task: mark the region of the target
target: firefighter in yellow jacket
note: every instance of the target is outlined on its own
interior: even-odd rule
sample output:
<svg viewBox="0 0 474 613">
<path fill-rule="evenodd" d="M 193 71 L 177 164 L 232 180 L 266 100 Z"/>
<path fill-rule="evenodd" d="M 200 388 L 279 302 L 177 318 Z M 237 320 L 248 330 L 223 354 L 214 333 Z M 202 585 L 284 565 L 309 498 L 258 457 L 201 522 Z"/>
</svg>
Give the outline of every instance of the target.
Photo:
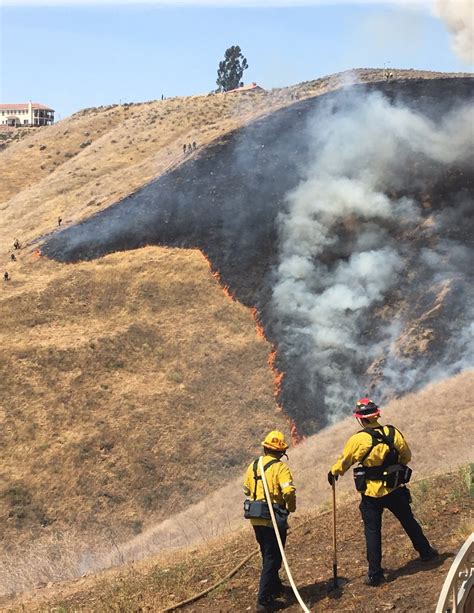
<svg viewBox="0 0 474 613">
<path fill-rule="evenodd" d="M 362 495 L 360 509 L 364 525 L 369 569 L 364 583 L 374 587 L 380 585 L 385 579 L 382 567 L 381 530 L 383 509 L 387 508 L 395 515 L 411 540 L 422 561 L 427 561 L 436 557 L 439 553 L 431 547 L 420 526 L 414 517 L 410 506 L 411 496 L 406 484 L 411 477 L 411 469 L 407 466 L 411 459 L 411 451 L 403 435 L 391 425 L 381 426 L 378 421 L 380 411 L 378 406 L 368 398 L 362 398 L 356 404 L 354 415 L 363 429 L 349 438 L 338 461 L 332 467 L 328 474 L 328 480 L 331 485 L 353 465 L 358 462 L 359 466 L 353 470 L 356 488 Z"/>
<path fill-rule="evenodd" d="M 282 559 L 277 540 L 271 521 L 257 459 L 249 465 L 246 473 L 243 488 L 246 499 L 244 506 L 244 516 L 250 520 L 260 547 L 262 558 L 262 566 L 256 612 L 265 612 L 274 610 L 279 604 L 275 599 L 284 594 L 287 588 L 282 584 L 279 575 Z M 263 462 L 265 475 L 282 543 L 286 543 L 288 514 L 296 510 L 296 496 L 291 473 L 287 465 L 280 460 L 288 448 L 283 434 L 278 431 L 272 431 L 267 435 L 262 443 L 263 449 Z"/>
</svg>

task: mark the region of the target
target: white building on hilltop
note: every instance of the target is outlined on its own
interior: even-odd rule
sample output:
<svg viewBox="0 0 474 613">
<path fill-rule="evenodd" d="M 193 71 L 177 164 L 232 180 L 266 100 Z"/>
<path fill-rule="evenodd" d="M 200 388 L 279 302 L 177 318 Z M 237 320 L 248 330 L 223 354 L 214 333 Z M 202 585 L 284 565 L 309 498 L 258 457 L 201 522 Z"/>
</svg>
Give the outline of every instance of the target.
<svg viewBox="0 0 474 613">
<path fill-rule="evenodd" d="M 15 127 L 26 126 L 40 126 L 51 125 L 54 121 L 54 110 L 44 105 L 37 103 L 27 102 L 29 103 L 11 104 L 0 104 L 0 125 Z"/>
</svg>

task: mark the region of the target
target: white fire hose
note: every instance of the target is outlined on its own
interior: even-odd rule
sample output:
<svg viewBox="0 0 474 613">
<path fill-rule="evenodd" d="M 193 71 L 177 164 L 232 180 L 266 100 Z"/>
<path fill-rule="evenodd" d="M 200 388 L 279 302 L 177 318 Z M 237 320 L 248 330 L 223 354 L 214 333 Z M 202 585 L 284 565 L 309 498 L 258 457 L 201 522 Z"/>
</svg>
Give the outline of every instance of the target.
<svg viewBox="0 0 474 613">
<path fill-rule="evenodd" d="M 302 599 L 294 582 L 285 554 L 274 512 L 265 474 L 263 462 L 263 456 L 260 456 L 258 464 L 261 476 L 267 502 L 273 526 L 283 561 L 287 576 L 295 596 L 297 599 L 302 609 L 306 613 L 310 613 L 310 611 L 307 607 Z"/>
</svg>

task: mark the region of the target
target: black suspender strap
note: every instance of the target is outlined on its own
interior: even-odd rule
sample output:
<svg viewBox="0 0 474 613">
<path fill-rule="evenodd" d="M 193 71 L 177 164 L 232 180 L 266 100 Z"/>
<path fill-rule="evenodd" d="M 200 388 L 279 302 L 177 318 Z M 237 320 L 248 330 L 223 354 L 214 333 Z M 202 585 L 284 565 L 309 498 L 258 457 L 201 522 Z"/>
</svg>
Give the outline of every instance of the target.
<svg viewBox="0 0 474 613">
<path fill-rule="evenodd" d="M 257 484 L 258 479 L 262 477 L 258 477 L 257 473 L 258 459 L 256 459 L 253 464 L 254 481 L 254 485 L 253 500 L 256 500 Z"/>
<path fill-rule="evenodd" d="M 257 487 L 258 481 L 262 479 L 262 477 L 257 474 L 257 470 L 259 459 L 256 459 L 253 464 L 254 482 L 255 482 L 253 496 L 253 500 L 256 500 Z M 279 459 L 272 459 L 264 465 L 263 470 L 264 468 L 264 472 L 272 465 L 280 461 Z"/>
<path fill-rule="evenodd" d="M 389 453 L 392 452 L 398 456 L 399 452 L 394 445 L 395 429 L 392 425 L 388 425 L 389 432 L 386 436 L 383 431 L 383 426 L 376 428 L 365 428 L 359 432 L 364 432 L 370 435 L 372 439 L 372 445 L 360 461 L 360 464 L 363 464 L 370 454 L 375 447 L 376 446 L 381 443 L 385 443 L 389 448 Z"/>
</svg>

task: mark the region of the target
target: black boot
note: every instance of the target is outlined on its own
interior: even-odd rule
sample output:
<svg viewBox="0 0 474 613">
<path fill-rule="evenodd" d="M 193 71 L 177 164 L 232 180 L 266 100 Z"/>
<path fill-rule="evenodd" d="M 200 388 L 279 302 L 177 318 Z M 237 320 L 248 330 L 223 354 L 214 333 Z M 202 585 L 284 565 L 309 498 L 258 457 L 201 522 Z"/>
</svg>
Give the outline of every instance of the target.
<svg viewBox="0 0 474 613">
<path fill-rule="evenodd" d="M 372 575 L 367 575 L 364 579 L 364 584 L 368 586 L 374 587 L 378 587 L 379 586 L 386 581 L 385 577 L 382 572 L 382 574 L 375 575 L 371 576 Z"/>
<path fill-rule="evenodd" d="M 435 549 L 431 547 L 430 548 L 430 549 L 425 552 L 421 553 L 419 557 L 420 561 L 425 562 L 431 561 L 439 556 L 439 552 Z"/>
<path fill-rule="evenodd" d="M 272 598 L 265 602 L 266 603 L 261 603 L 257 602 L 256 609 L 255 608 L 256 613 L 270 613 L 284 608 L 285 604 L 284 602 Z"/>
</svg>

